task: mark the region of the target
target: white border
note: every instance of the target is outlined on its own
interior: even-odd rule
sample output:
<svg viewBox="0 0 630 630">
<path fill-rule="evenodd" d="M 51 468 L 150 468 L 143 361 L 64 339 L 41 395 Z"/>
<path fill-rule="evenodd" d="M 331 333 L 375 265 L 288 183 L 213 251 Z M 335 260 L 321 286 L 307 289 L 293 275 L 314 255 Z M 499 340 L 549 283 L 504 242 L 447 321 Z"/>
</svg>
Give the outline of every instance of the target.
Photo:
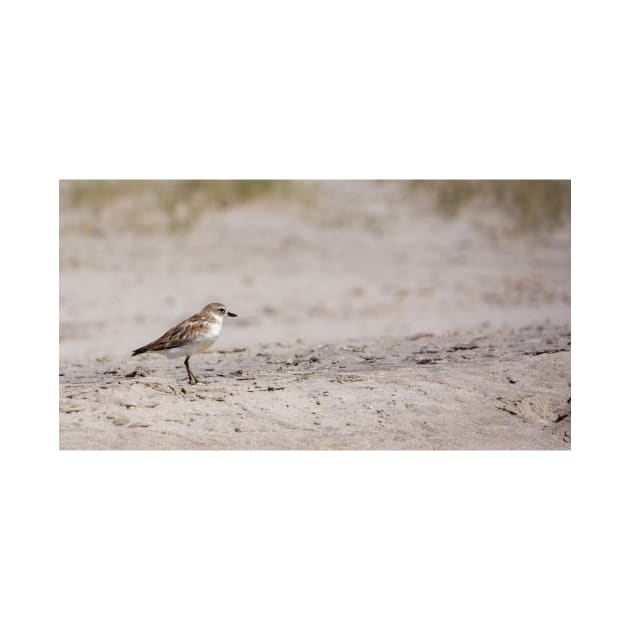
<svg viewBox="0 0 630 630">
<path fill-rule="evenodd" d="M 614 148 L 628 146 L 627 99 L 623 91 L 628 49 L 625 22 L 616 2 L 584 9 L 564 2 L 404 3 L 147 3 L 32 3 L 6 9 L 2 47 L 7 67 L 3 123 L 7 174 L 4 221 L 5 308 L 14 313 L 5 365 L 7 407 L 2 474 L 7 495 L 3 520 L 3 627 L 156 628 L 484 627 L 489 628 L 627 627 L 628 615 L 617 570 L 627 566 L 626 465 L 623 390 L 627 306 L 614 303 L 626 293 L 627 231 L 614 224 L 624 218 L 626 169 Z M 58 261 L 57 181 L 78 177 L 191 178 L 503 178 L 571 178 L 573 182 L 573 310 L 577 329 L 573 381 L 576 385 L 574 451 L 558 453 L 64 453 L 57 450 Z"/>
</svg>

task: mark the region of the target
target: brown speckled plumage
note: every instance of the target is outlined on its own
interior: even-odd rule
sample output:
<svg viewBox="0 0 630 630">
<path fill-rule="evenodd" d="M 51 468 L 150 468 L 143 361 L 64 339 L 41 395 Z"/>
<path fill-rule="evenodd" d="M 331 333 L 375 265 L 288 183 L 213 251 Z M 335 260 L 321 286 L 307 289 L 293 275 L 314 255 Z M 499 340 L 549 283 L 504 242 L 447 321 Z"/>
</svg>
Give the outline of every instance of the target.
<svg viewBox="0 0 630 630">
<path fill-rule="evenodd" d="M 187 370 L 190 384 L 194 384 L 198 382 L 191 370 L 188 363 L 190 356 L 196 353 L 203 352 L 210 347 L 219 333 L 223 319 L 227 316 L 236 317 L 236 314 L 228 312 L 224 305 L 217 303 L 209 303 L 200 312 L 175 325 L 160 337 L 146 345 L 133 350 L 132 357 L 147 352 L 160 352 L 170 354 L 166 351 L 173 350 L 173 357 L 187 355 L 184 363 Z M 182 350 L 181 355 L 176 354 L 178 349 Z"/>
</svg>

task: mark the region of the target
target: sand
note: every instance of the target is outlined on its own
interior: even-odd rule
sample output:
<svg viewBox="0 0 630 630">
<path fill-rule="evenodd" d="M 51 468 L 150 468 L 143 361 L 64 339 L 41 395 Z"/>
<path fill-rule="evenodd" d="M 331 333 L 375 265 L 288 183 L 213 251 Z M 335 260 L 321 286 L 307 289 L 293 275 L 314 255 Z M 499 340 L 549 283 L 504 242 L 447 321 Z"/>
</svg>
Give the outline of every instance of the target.
<svg viewBox="0 0 630 630">
<path fill-rule="evenodd" d="M 206 214 L 188 231 L 121 229 L 115 207 L 97 217 L 78 210 L 62 212 L 60 264 L 60 449 L 570 449 L 570 226 L 516 234 L 497 212 L 464 212 L 456 218 L 443 217 L 429 207 L 411 206 L 386 188 L 361 198 L 362 191 L 345 184 L 362 211 L 356 212 L 339 201 L 340 195 L 306 208 L 268 201 Z M 211 352 L 190 359 L 201 384 L 188 386 L 182 361 L 153 355 L 129 356 L 132 349 L 148 342 L 211 301 L 222 301 L 240 317 L 228 320 Z"/>
</svg>

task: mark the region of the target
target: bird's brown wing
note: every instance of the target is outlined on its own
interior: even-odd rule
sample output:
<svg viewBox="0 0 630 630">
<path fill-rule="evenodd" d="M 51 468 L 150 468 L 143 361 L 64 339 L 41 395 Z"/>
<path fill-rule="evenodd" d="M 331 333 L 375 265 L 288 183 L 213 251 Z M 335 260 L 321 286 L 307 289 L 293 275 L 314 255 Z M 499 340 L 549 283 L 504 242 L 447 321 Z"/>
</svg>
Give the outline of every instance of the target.
<svg viewBox="0 0 630 630">
<path fill-rule="evenodd" d="M 185 345 L 191 341 L 207 327 L 206 320 L 197 314 L 181 322 L 170 329 L 160 337 L 152 342 L 146 345 L 136 349 L 132 353 L 133 356 L 146 352 L 165 350 L 178 347 Z"/>
</svg>

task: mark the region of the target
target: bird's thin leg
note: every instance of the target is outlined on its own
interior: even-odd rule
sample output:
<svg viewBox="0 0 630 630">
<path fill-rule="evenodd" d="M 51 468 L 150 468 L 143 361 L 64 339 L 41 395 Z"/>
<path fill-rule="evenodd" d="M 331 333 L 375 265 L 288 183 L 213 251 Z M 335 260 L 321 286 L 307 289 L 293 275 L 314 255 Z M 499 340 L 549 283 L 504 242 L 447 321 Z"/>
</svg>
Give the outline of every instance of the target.
<svg viewBox="0 0 630 630">
<path fill-rule="evenodd" d="M 198 379 L 196 377 L 193 373 L 189 365 L 189 362 L 190 356 L 187 356 L 184 362 L 188 375 L 189 379 L 189 384 L 193 385 L 198 383 Z"/>
</svg>

